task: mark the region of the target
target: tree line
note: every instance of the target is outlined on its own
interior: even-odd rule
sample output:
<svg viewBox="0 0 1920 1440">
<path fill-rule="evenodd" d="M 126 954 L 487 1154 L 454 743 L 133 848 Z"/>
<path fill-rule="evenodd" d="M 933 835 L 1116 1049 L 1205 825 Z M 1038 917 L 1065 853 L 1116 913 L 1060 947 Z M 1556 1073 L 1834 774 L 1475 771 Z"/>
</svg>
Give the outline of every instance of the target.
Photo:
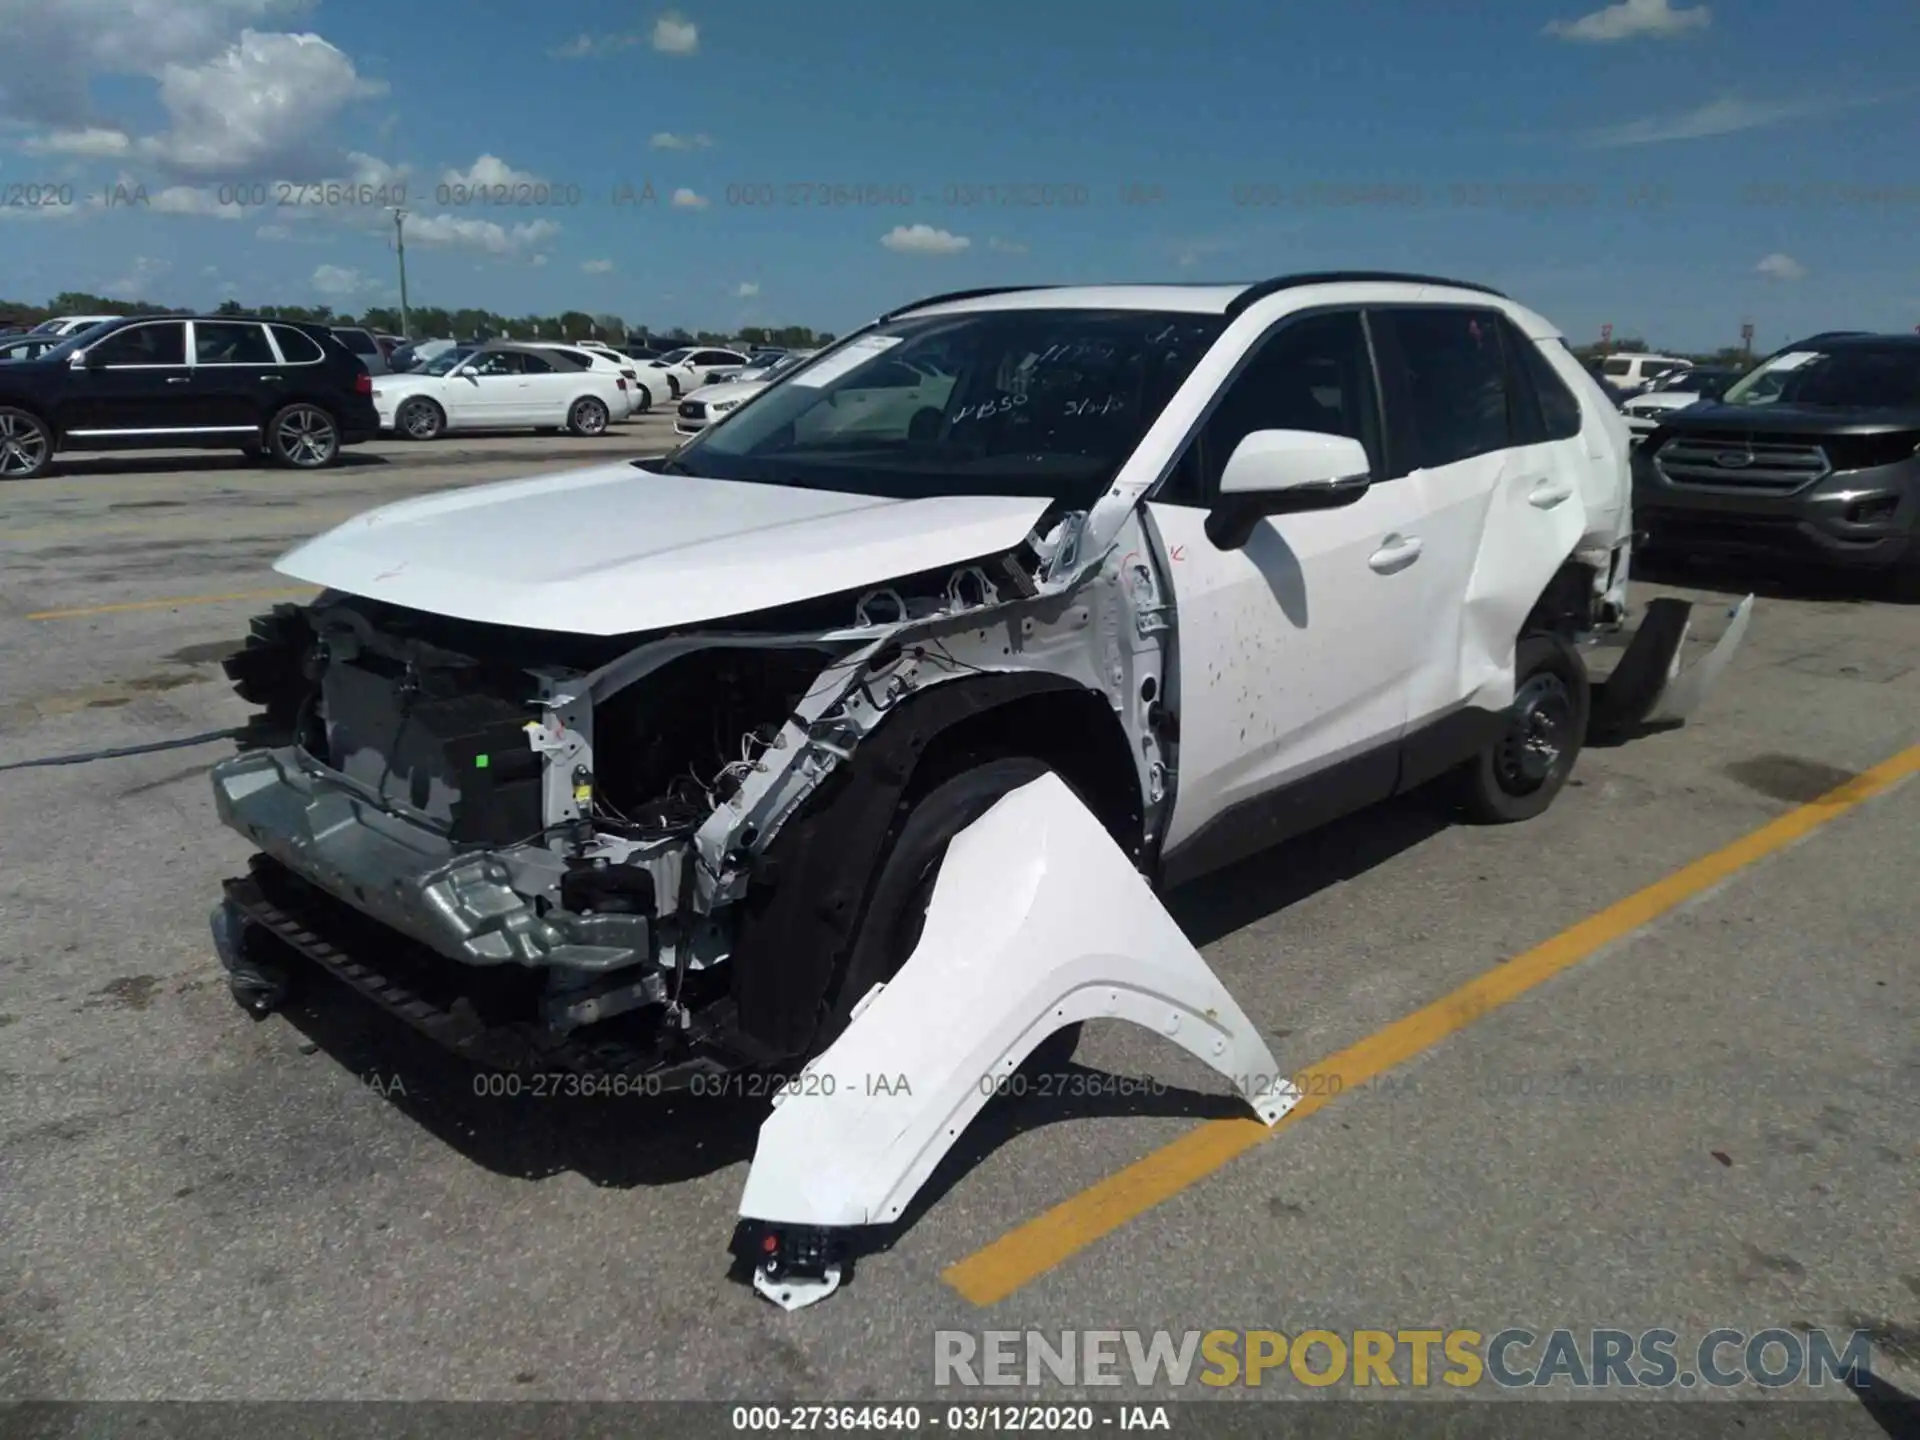
<svg viewBox="0 0 1920 1440">
<path fill-rule="evenodd" d="M 799 349 L 823 346 L 835 338 L 831 332 L 815 332 L 806 326 L 745 327 L 730 333 L 674 327 L 657 332 L 614 315 L 567 311 L 557 315 L 508 316 L 474 308 L 427 307 L 409 307 L 407 319 L 411 338 L 498 338 L 599 339 L 617 343 L 650 343 L 666 348 L 696 344 L 725 345 L 734 343 Z M 146 315 L 191 314 L 201 312 L 142 301 L 117 300 L 83 292 L 62 292 L 44 306 L 0 300 L 0 321 L 28 327 L 59 315 Z M 398 308 L 376 307 L 357 313 L 325 306 L 245 306 L 228 299 L 212 313 L 366 328 L 384 334 L 402 334 Z"/>
</svg>

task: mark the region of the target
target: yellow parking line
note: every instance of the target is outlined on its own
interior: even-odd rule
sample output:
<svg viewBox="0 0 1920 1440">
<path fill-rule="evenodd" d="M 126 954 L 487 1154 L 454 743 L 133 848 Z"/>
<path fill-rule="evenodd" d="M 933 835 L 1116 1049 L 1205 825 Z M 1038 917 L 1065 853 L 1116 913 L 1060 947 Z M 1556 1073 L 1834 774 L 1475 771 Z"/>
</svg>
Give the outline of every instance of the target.
<svg viewBox="0 0 1920 1440">
<path fill-rule="evenodd" d="M 1308 1068 L 1298 1080 L 1305 1095 L 1271 1130 L 1252 1118 L 1207 1121 L 1177 1140 L 1024 1224 L 946 1269 L 944 1279 L 960 1294 L 980 1307 L 998 1302 L 1099 1239 L 1190 1186 L 1270 1137 L 1314 1114 L 1343 1092 L 1352 1091 L 1411 1059 L 1571 967 L 1920 771 L 1920 744 L 1915 744 L 1812 803 L 1803 805 L 1468 982 L 1438 1000 Z"/>
<path fill-rule="evenodd" d="M 109 604 L 97 606 L 29 613 L 25 619 L 38 621 L 205 604 L 288 597 L 313 593 L 318 587 L 309 585 L 298 587 Z"/>
</svg>

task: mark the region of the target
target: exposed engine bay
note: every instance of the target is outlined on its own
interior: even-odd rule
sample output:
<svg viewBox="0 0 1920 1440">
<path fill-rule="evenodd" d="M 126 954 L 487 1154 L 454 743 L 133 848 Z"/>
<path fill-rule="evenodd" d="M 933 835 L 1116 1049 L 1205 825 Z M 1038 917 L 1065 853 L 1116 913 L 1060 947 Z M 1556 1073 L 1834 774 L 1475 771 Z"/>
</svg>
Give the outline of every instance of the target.
<svg viewBox="0 0 1920 1440">
<path fill-rule="evenodd" d="M 326 935 L 329 967 L 436 1037 L 486 1063 L 622 1070 L 670 1087 L 701 1071 L 776 1064 L 807 1053 L 860 907 L 861 855 L 880 847 L 914 757 L 940 725 L 888 724 L 883 743 L 863 744 L 882 718 L 960 678 L 998 704 L 1011 693 L 1078 692 L 1126 724 L 1136 765 L 1125 789 L 1164 803 L 1172 765 L 1156 695 L 1164 668 L 1161 580 L 1138 546 L 1126 577 L 1112 561 L 1070 591 L 1044 595 L 1036 578 L 1048 554 L 1031 546 L 974 566 L 904 579 L 881 591 L 832 596 L 698 635 L 578 636 L 461 621 L 335 592 L 262 616 L 227 668 L 241 696 L 262 708 L 214 779 L 221 816 L 262 850 L 251 875 L 228 888 L 240 910 L 286 939 Z M 1150 804 L 1110 817 L 1136 848 L 1151 827 Z M 990 703 L 952 696 L 963 711 Z"/>
</svg>

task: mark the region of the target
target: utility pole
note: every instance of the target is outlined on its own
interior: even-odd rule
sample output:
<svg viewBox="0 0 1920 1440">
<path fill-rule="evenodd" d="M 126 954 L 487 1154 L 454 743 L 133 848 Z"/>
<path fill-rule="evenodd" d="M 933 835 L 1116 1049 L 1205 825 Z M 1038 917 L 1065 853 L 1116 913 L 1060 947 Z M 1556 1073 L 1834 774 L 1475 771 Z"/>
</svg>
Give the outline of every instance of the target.
<svg viewBox="0 0 1920 1440">
<path fill-rule="evenodd" d="M 1741 331 L 1741 340 L 1743 355 L 1746 363 L 1751 364 L 1753 349 L 1754 327 L 1750 322 L 1742 324 Z"/>
<path fill-rule="evenodd" d="M 393 207 L 395 230 L 395 246 L 398 263 L 400 318 L 400 328 L 404 339 L 411 340 L 404 252 L 404 220 L 407 212 L 402 207 Z"/>
</svg>

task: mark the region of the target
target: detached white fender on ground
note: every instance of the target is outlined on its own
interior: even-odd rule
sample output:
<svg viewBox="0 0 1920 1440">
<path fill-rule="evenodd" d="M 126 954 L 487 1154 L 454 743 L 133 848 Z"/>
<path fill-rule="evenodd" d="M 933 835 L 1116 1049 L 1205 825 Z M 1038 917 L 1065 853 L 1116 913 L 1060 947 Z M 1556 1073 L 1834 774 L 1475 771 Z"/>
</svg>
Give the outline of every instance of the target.
<svg viewBox="0 0 1920 1440">
<path fill-rule="evenodd" d="M 894 1222 L 990 1097 L 1044 1038 L 1064 1026 L 1097 1017 L 1128 1020 L 1158 1032 L 1225 1076 L 1267 1125 L 1275 1124 L 1300 1099 L 1255 1028 L 1099 821 L 1057 776 L 1047 775 L 1005 796 L 951 842 L 938 876 L 919 944 L 892 981 L 868 993 L 844 1033 L 779 1096 L 761 1131 L 739 1208 L 744 1222 L 832 1230 Z M 826 1297 L 840 1282 L 837 1264 L 818 1278 L 771 1280 L 755 1269 L 755 1287 L 790 1310 Z"/>
</svg>

